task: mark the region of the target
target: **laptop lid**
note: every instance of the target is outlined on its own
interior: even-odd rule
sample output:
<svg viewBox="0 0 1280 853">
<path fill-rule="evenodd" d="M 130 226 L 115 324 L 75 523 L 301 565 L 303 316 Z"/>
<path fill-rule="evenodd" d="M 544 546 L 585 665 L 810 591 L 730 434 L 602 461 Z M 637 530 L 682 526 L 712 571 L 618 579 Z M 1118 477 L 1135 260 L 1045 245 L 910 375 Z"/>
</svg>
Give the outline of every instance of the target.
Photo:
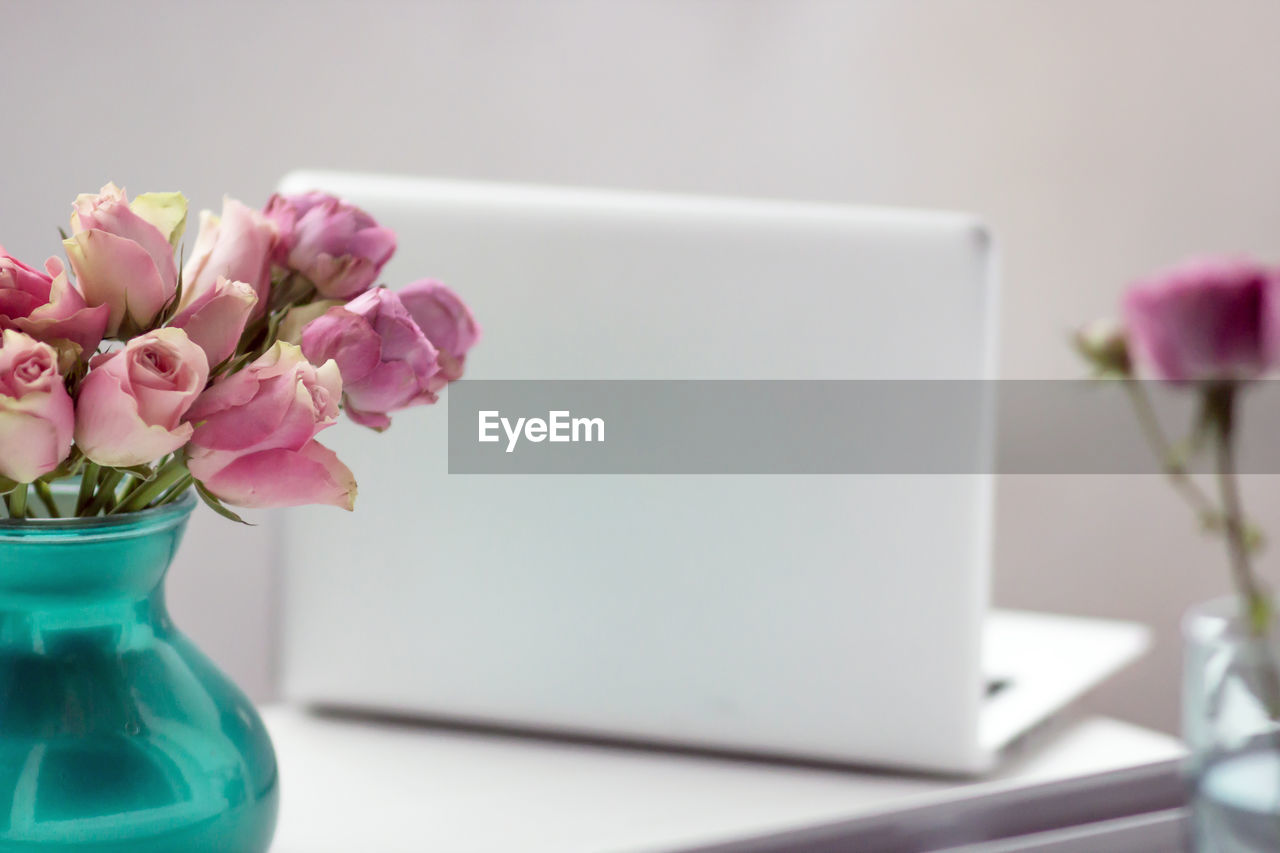
<svg viewBox="0 0 1280 853">
<path fill-rule="evenodd" d="M 293 513 L 286 521 L 283 689 L 288 698 L 316 704 L 814 758 L 965 771 L 986 763 L 976 735 L 983 686 L 978 661 L 990 561 L 991 479 L 988 475 L 476 476 L 448 475 L 447 391 L 437 406 L 398 413 L 389 432 L 377 437 L 345 421 L 321 437 L 354 471 L 362 487 L 355 514 L 316 509 Z M 328 190 L 367 209 L 399 234 L 399 250 L 382 277 L 392 288 L 425 275 L 445 280 L 468 299 L 486 334 L 466 365 L 471 379 L 898 379 L 990 377 L 995 329 L 991 240 L 970 215 L 310 172 L 287 176 L 283 191 Z"/>
</svg>

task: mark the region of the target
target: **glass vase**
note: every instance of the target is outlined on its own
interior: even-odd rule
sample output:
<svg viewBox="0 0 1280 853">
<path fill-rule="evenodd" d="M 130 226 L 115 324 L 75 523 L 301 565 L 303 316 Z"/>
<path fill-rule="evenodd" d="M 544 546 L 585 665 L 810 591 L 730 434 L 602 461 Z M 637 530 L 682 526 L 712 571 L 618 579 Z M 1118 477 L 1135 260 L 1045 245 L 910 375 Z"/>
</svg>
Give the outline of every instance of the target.
<svg viewBox="0 0 1280 853">
<path fill-rule="evenodd" d="M 1189 611 L 1184 621 L 1185 661 L 1183 716 L 1185 737 L 1189 750 L 1187 769 L 1191 792 L 1191 829 L 1194 850 L 1203 853 L 1273 853 L 1280 850 L 1280 689 L 1277 665 L 1280 661 L 1279 627 L 1272 626 L 1267 643 L 1244 631 L 1237 600 L 1230 598 L 1208 602 Z"/>
<path fill-rule="evenodd" d="M 274 831 L 278 801 L 278 769 L 269 736 L 251 703 L 172 623 L 164 602 L 164 579 L 195 502 L 190 492 L 170 505 L 118 516 L 77 519 L 0 519 L 0 804 L 0 853 L 83 850 L 98 853 L 256 853 L 267 850 Z"/>
</svg>

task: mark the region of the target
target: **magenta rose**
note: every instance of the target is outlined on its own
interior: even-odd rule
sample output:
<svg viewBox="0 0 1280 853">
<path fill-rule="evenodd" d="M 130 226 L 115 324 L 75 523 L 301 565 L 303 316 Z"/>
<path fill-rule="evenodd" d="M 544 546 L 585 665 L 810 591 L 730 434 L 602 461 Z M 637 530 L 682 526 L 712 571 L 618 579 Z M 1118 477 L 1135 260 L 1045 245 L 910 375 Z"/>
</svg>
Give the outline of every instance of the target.
<svg viewBox="0 0 1280 853">
<path fill-rule="evenodd" d="M 31 268 L 9 255 L 0 246 L 0 328 L 10 328 L 25 332 L 34 338 L 49 343 L 68 341 L 76 345 L 86 355 L 96 350 L 104 334 L 109 314 L 108 306 L 89 307 L 79 292 L 69 282 L 60 260 L 51 257 L 46 263 L 47 274 Z"/>
<path fill-rule="evenodd" d="M 124 191 L 110 183 L 96 195 L 81 194 L 75 201 L 72 219 L 73 236 L 63 242 L 79 285 L 88 305 L 109 307 L 106 335 L 115 335 L 124 324 L 135 330 L 146 329 L 175 294 L 177 273 L 170 236 L 142 214 L 152 216 L 166 225 L 152 205 L 142 204 L 135 210 L 129 204 Z"/>
<path fill-rule="evenodd" d="M 316 434 L 336 421 L 343 384 L 337 364 L 331 360 L 315 368 L 295 345 L 278 341 L 270 350 L 240 371 L 227 375 L 206 390 L 187 415 L 197 425 L 187 451 L 187 466 L 194 477 L 212 494 L 230 505 L 252 508 L 280 507 L 311 504 L 328 504 L 352 510 L 357 487 L 351 473 L 330 450 L 313 439 Z"/>
<path fill-rule="evenodd" d="M 182 420 L 206 386 L 209 368 L 204 352 L 180 329 L 166 327 L 132 338 L 123 349 L 95 357 L 77 395 L 75 439 L 84 456 L 101 465 L 123 467 L 149 463 L 182 447 L 190 439 L 194 427 Z"/>
<path fill-rule="evenodd" d="M 303 329 L 301 343 L 303 352 L 312 363 L 322 363 L 331 358 L 336 362 L 343 378 L 344 407 L 350 417 L 359 424 L 380 430 L 390 427 L 389 412 L 437 401 L 430 388 L 431 381 L 438 371 L 437 352 L 418 327 L 395 293 L 380 287 L 366 292 L 342 307 L 332 308 Z"/>
<path fill-rule="evenodd" d="M 52 347 L 18 331 L 6 328 L 0 335 L 0 475 L 20 483 L 29 483 L 56 468 L 70 454 L 74 425 L 73 403 L 67 392 L 57 368 L 57 356 Z"/>
<path fill-rule="evenodd" d="M 202 211 L 198 237 L 183 271 L 184 287 L 183 302 L 186 306 L 216 289 L 219 278 L 247 283 L 258 297 L 253 312 L 256 317 L 267 309 L 271 276 L 270 259 L 277 237 L 277 228 L 260 213 L 232 198 L 224 198 L 221 217 L 215 216 L 209 211 Z"/>
<path fill-rule="evenodd" d="M 259 300 L 252 286 L 244 282 L 232 281 L 220 276 L 213 287 L 204 289 L 188 299 L 184 297 L 183 303 L 171 322 L 171 326 L 185 330 L 191 339 L 204 350 L 210 367 L 218 366 L 235 352 L 246 325 Z"/>
<path fill-rule="evenodd" d="M 279 227 L 280 239 L 276 251 L 276 261 L 279 265 L 300 273 L 312 282 L 322 297 L 348 299 L 361 293 L 373 285 L 379 272 L 394 252 L 396 245 L 394 232 L 381 226 L 366 212 L 325 193 L 313 192 L 291 196 L 274 195 L 269 201 L 263 213 Z"/>
<path fill-rule="evenodd" d="M 440 370 L 431 380 L 431 390 L 436 393 L 448 383 L 462 377 L 467 352 L 476 344 L 480 336 L 480 329 L 470 310 L 457 294 L 441 282 L 427 279 L 409 284 L 397 293 L 418 326 L 438 351 Z"/>
<path fill-rule="evenodd" d="M 1274 270 L 1244 258 L 1210 257 L 1194 259 L 1134 284 L 1125 296 L 1123 307 L 1131 354 L 1137 364 L 1157 378 L 1177 382 L 1204 382 L 1218 380 L 1245 380 L 1255 378 L 1273 366 L 1280 351 L 1279 278 Z"/>
</svg>

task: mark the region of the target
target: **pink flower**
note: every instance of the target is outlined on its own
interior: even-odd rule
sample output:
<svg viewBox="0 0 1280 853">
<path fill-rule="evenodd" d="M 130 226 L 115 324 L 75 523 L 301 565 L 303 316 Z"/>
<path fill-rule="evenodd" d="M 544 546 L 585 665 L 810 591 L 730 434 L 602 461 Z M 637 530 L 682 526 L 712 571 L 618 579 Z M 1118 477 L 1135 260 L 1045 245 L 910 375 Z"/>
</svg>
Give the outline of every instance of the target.
<svg viewBox="0 0 1280 853">
<path fill-rule="evenodd" d="M 1269 370 L 1280 353 L 1279 277 L 1275 271 L 1247 259 L 1210 257 L 1195 259 L 1135 283 L 1126 294 L 1123 307 L 1131 354 L 1136 362 L 1157 378 L 1178 382 L 1252 379 Z"/>
<path fill-rule="evenodd" d="M 278 333 L 278 339 L 301 346 L 302 333 L 306 326 L 332 308 L 345 306 L 345 300 L 318 300 L 296 306 L 288 310 L 279 326 Z"/>
<path fill-rule="evenodd" d="M 22 483 L 29 483 L 56 468 L 70 453 L 74 423 L 73 403 L 57 370 L 57 356 L 52 347 L 18 331 L 6 328 L 0 335 L 0 476 Z"/>
<path fill-rule="evenodd" d="M 204 388 L 208 378 L 208 364 L 204 352 L 180 329 L 166 327 L 132 338 L 122 350 L 96 357 L 78 392 L 75 439 L 82 452 L 96 464 L 120 467 L 149 463 L 182 447 L 190 439 L 194 427 L 182 420 Z"/>
<path fill-rule="evenodd" d="M 64 243 L 80 289 L 89 305 L 110 307 L 106 333 L 115 336 L 123 325 L 134 331 L 147 328 L 176 292 L 177 272 L 169 236 L 130 207 L 123 190 L 109 183 L 96 195 L 81 195 L 76 199 L 71 221 L 74 234 Z M 155 208 L 143 205 L 138 209 L 151 214 Z"/>
<path fill-rule="evenodd" d="M 313 364 L 335 359 L 343 379 L 344 405 L 349 416 L 358 423 L 379 430 L 390 427 L 388 412 L 437 401 L 430 389 L 431 381 L 438 371 L 436 350 L 422 333 L 395 293 L 384 288 L 375 288 L 357 297 L 343 307 L 333 308 L 303 328 L 302 350 Z"/>
<path fill-rule="evenodd" d="M 105 306 L 88 307 L 82 296 L 69 282 L 60 260 L 51 257 L 46 263 L 47 274 L 32 269 L 9 255 L 0 246 L 0 327 L 17 329 L 47 343 L 66 341 L 73 343 L 86 355 L 93 353 L 102 339 L 108 319 L 109 308 Z"/>
<path fill-rule="evenodd" d="M 219 380 L 200 397 L 187 415 L 197 425 L 188 449 L 188 468 L 209 492 L 229 504 L 252 508 L 280 507 L 308 504 L 328 504 L 351 510 L 357 486 L 351 473 L 333 453 L 313 439 L 316 434 L 336 421 L 343 383 L 336 363 L 330 360 L 317 368 L 308 363 L 297 346 L 278 341 L 269 351 L 248 366 Z"/>
<path fill-rule="evenodd" d="M 224 198 L 221 218 L 202 210 L 198 237 L 183 271 L 184 288 L 183 303 L 187 305 L 216 288 L 219 278 L 247 283 L 257 296 L 257 303 L 253 311 L 255 318 L 267 309 L 271 279 L 270 258 L 277 236 L 276 227 L 263 216 L 235 199 Z"/>
<path fill-rule="evenodd" d="M 221 364 L 235 352 L 246 325 L 259 300 L 252 286 L 244 282 L 230 281 L 220 276 L 213 287 L 198 292 L 190 299 L 184 299 L 179 311 L 171 322 L 172 326 L 185 330 L 192 341 L 203 349 L 211 367 Z"/>
<path fill-rule="evenodd" d="M 280 240 L 276 252 L 276 262 L 303 275 L 313 283 L 322 297 L 348 299 L 371 287 L 383 266 L 394 252 L 396 244 L 394 232 L 378 225 L 372 217 L 362 210 L 325 193 L 313 192 L 291 196 L 274 195 L 263 212 L 280 227 Z"/>
<path fill-rule="evenodd" d="M 424 279 L 410 284 L 400 290 L 398 295 L 418 326 L 438 351 L 440 371 L 431 381 L 431 390 L 436 393 L 448 383 L 462 377 L 466 353 L 480 338 L 480 329 L 468 307 L 452 290 L 440 282 L 428 279 Z"/>
</svg>

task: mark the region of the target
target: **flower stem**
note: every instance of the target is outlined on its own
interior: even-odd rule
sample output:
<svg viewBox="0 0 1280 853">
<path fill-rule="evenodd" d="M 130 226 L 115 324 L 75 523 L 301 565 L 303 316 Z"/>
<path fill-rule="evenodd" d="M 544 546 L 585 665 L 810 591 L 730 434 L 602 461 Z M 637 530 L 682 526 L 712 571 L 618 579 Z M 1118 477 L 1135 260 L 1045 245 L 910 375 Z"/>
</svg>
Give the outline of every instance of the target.
<svg viewBox="0 0 1280 853">
<path fill-rule="evenodd" d="M 58 509 L 49 483 L 42 480 L 37 480 L 33 485 L 38 496 L 41 502 L 44 506 L 50 518 L 60 518 L 61 515 Z"/>
<path fill-rule="evenodd" d="M 148 481 L 135 490 L 111 512 L 116 513 L 130 512 L 142 510 L 189 474 L 183 459 L 175 459 L 163 467 L 152 480 Z"/>
<path fill-rule="evenodd" d="M 96 495 L 90 503 L 83 515 L 88 516 L 93 516 L 107 509 L 109 505 L 114 503 L 116 495 L 116 489 L 125 472 L 115 469 L 106 469 L 105 473 L 99 479 Z"/>
<path fill-rule="evenodd" d="M 83 470 L 74 514 L 78 516 L 85 514 L 85 510 L 91 499 L 101 471 L 100 467 L 95 463 L 87 461 Z"/>
<path fill-rule="evenodd" d="M 120 504 L 124 502 L 136 489 L 141 488 L 146 481 L 141 477 L 131 472 L 125 474 L 116 490 L 117 498 L 114 505 L 107 510 L 107 514 L 111 514 L 117 510 Z"/>
<path fill-rule="evenodd" d="M 1234 432 L 1236 388 L 1232 383 L 1206 390 L 1206 403 L 1216 426 L 1217 472 L 1222 500 L 1224 529 L 1228 545 L 1233 576 L 1243 604 L 1244 617 L 1249 637 L 1256 642 L 1258 653 L 1258 682 L 1263 695 L 1259 697 L 1272 727 L 1270 734 L 1273 750 L 1280 750 L 1280 729 L 1273 728 L 1280 720 L 1280 672 L 1272 648 L 1270 635 L 1273 619 L 1271 599 L 1252 571 L 1234 455 Z"/>
<path fill-rule="evenodd" d="M 194 482 L 194 478 L 188 473 L 181 479 L 158 500 L 153 504 L 157 506 L 169 503 L 175 500 Z"/>
<path fill-rule="evenodd" d="M 8 496 L 8 503 L 9 513 L 11 518 L 25 518 L 27 509 L 28 484 L 24 483 L 20 483 Z"/>
<path fill-rule="evenodd" d="M 1222 503 L 1223 526 L 1228 546 L 1233 579 L 1248 608 L 1250 632 L 1258 636 L 1265 636 L 1270 620 L 1257 618 L 1255 614 L 1264 611 L 1267 597 L 1252 571 L 1241 500 L 1239 493 L 1234 450 L 1235 389 L 1227 386 L 1207 391 L 1212 396 L 1210 404 L 1216 424 L 1216 443 L 1217 475 Z"/>
<path fill-rule="evenodd" d="M 1258 642 L 1261 659 L 1259 671 L 1264 703 L 1270 720 L 1280 723 L 1280 675 L 1270 644 L 1270 635 L 1273 618 L 1271 600 L 1252 569 L 1236 469 L 1234 447 L 1234 432 L 1236 387 L 1227 384 L 1207 390 L 1208 400 L 1215 426 L 1217 473 L 1222 502 L 1224 531 L 1227 542 L 1233 579 L 1242 601 L 1244 619 L 1249 635 Z"/>
<path fill-rule="evenodd" d="M 1165 435 L 1141 380 L 1127 379 L 1122 382 L 1131 402 L 1144 437 L 1158 459 L 1166 476 L 1178 492 L 1185 498 L 1202 522 L 1213 523 L 1218 519 L 1219 513 L 1212 501 L 1188 474 L 1186 467 L 1178 458 L 1171 443 Z"/>
</svg>

